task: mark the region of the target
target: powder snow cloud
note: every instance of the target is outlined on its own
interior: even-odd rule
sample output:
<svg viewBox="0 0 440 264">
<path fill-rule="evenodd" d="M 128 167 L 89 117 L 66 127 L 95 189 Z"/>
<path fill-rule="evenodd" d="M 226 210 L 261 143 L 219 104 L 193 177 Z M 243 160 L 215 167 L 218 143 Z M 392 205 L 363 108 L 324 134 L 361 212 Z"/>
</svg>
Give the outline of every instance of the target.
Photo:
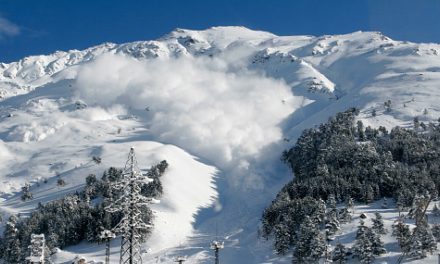
<svg viewBox="0 0 440 264">
<path fill-rule="evenodd" d="M 282 132 L 278 124 L 293 112 L 298 98 L 293 96 L 289 88 L 285 83 L 245 69 L 237 69 L 237 65 L 224 59 L 204 59 L 189 57 L 174 59 L 160 59 L 148 61 L 140 61 L 120 55 L 106 54 L 79 69 L 76 83 L 78 95 L 89 104 L 105 107 L 117 104 L 132 108 L 141 109 L 149 108 L 150 122 L 149 130 L 159 141 L 175 144 L 199 156 L 207 159 L 222 169 L 238 171 L 247 170 L 252 160 L 256 159 L 265 147 L 282 139 Z"/>
</svg>

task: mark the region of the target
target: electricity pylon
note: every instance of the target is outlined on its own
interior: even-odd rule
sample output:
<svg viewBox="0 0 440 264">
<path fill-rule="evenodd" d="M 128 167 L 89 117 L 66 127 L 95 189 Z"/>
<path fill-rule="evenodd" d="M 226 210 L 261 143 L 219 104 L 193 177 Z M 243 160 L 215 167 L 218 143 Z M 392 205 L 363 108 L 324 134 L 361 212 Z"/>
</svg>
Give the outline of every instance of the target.
<svg viewBox="0 0 440 264">
<path fill-rule="evenodd" d="M 152 224 L 143 222 L 141 211 L 149 204 L 154 203 L 158 203 L 159 201 L 153 198 L 144 196 L 140 193 L 142 185 L 151 182 L 153 180 L 143 175 L 137 165 L 137 161 L 134 152 L 134 148 L 131 148 L 122 174 L 122 178 L 119 182 L 112 183 L 111 188 L 121 193 L 121 196 L 106 208 L 110 212 L 122 212 L 122 219 L 113 230 L 116 234 L 121 235 L 121 245 L 120 264 L 142 264 L 141 249 L 141 231 L 151 228 Z"/>
</svg>

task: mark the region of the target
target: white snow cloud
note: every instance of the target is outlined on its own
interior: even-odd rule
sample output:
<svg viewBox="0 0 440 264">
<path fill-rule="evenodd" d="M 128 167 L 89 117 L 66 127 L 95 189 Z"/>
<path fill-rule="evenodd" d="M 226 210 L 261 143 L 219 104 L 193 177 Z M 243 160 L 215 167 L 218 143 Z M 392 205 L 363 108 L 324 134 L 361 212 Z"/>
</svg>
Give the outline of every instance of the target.
<svg viewBox="0 0 440 264">
<path fill-rule="evenodd" d="M 19 34 L 20 33 L 20 29 L 18 26 L 7 19 L 1 16 L 0 17 L 0 39 L 1 39 L 7 36 L 14 36 Z"/>
<path fill-rule="evenodd" d="M 271 79 L 245 69 L 237 69 L 237 65 L 224 59 L 205 59 L 187 58 L 140 61 L 120 55 L 102 55 L 95 61 L 79 68 L 77 83 L 78 95 L 90 105 L 109 106 L 119 104 L 139 109 L 149 108 L 148 114 L 151 119 L 150 132 L 161 141 L 175 144 L 199 156 L 207 159 L 222 169 L 248 171 L 251 160 L 257 158 L 265 147 L 282 139 L 282 132 L 278 125 L 294 110 L 295 100 L 288 86 L 282 81 Z"/>
</svg>

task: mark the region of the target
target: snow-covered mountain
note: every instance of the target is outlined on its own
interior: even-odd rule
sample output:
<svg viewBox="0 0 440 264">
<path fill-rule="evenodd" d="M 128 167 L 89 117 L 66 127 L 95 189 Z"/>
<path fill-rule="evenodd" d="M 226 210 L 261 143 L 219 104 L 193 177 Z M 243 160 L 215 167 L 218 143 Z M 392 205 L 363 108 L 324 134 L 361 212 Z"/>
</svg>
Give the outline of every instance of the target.
<svg viewBox="0 0 440 264">
<path fill-rule="evenodd" d="M 49 201 L 83 187 L 85 177 L 92 172 L 99 175 L 110 166 L 123 167 L 130 145 L 135 147 L 140 165 L 144 168 L 166 158 L 171 168 L 164 176 L 164 196 L 160 205 L 155 205 L 156 216 L 154 234 L 145 247 L 151 248 L 145 258 L 147 263 L 163 262 L 177 254 L 189 254 L 189 263 L 206 263 L 210 262 L 209 241 L 217 236 L 227 239 L 226 248 L 221 254 L 225 263 L 283 263 L 273 253 L 269 242 L 257 240 L 257 231 L 262 209 L 269 204 L 279 189 L 292 176 L 279 160 L 282 151 L 291 146 L 303 129 L 315 126 L 336 113 L 353 106 L 361 109 L 360 117 L 366 125 L 391 127 L 396 125 L 409 126 L 417 115 L 422 122 L 440 118 L 440 45 L 395 41 L 377 32 L 355 32 L 350 34 L 329 36 L 281 36 L 240 27 L 216 27 L 201 31 L 178 29 L 157 40 L 119 44 L 107 43 L 84 50 L 59 51 L 49 55 L 32 56 L 13 63 L 0 63 L 0 126 L 1 210 L 5 214 L 30 212 L 39 202 Z M 67 261 L 78 253 L 103 260 L 103 247 L 79 245 L 56 254 L 59 262 Z M 25 182 L 32 182 L 33 200 L 22 202 L 18 192 Z M 56 179 L 61 176 L 67 182 L 66 187 L 56 187 Z M 91 160 L 93 156 L 102 157 L 102 163 L 98 165 Z M 385 111 L 384 103 L 391 99 L 391 111 Z M 116 242 L 113 247 L 115 261 L 118 248 Z"/>
</svg>

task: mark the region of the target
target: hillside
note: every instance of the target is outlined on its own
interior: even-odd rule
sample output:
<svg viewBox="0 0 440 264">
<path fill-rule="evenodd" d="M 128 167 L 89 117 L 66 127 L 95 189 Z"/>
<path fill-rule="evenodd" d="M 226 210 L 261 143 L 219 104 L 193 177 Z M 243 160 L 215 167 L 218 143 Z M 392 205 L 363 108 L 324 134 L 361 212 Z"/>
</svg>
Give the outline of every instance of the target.
<svg viewBox="0 0 440 264">
<path fill-rule="evenodd" d="M 92 172 L 99 176 L 110 166 L 123 167 L 130 146 L 134 146 L 142 170 L 164 159 L 170 164 L 170 170 L 164 176 L 164 194 L 161 204 L 153 208 L 157 213 L 153 236 L 144 247 L 150 249 L 145 256 L 148 264 L 180 254 L 190 255 L 188 263 L 208 263 L 211 254 L 207 245 L 216 236 L 227 238 L 222 258 L 227 263 L 287 263 L 291 260 L 276 257 L 271 249 L 271 243 L 256 238 L 262 212 L 279 190 L 291 177 L 288 167 L 280 162 L 281 151 L 289 148 L 304 129 L 313 127 L 339 112 L 354 106 L 360 109 L 359 117 L 366 125 L 392 127 L 397 125 L 408 127 L 417 115 L 421 121 L 437 120 L 440 116 L 438 101 L 440 97 L 440 45 L 395 41 L 377 32 L 356 32 L 344 35 L 324 36 L 278 36 L 241 27 L 216 27 L 201 31 L 178 29 L 156 40 L 119 44 L 107 43 L 84 50 L 59 51 L 52 54 L 27 57 L 17 62 L 0 64 L 0 125 L 1 211 L 5 215 L 20 213 L 25 215 L 41 202 L 46 202 L 83 187 L 85 177 Z M 103 259 L 103 246 L 78 245 L 57 254 L 59 263 L 70 260 L 77 254 Z M 20 187 L 30 181 L 34 200 L 24 202 L 20 201 Z M 60 188 L 55 184 L 59 176 L 68 184 Z M 91 160 L 93 156 L 102 157 L 102 163 L 98 165 Z M 391 111 L 385 111 L 384 102 L 391 100 Z M 115 259 L 119 244 L 115 242 L 113 248 Z"/>
</svg>

